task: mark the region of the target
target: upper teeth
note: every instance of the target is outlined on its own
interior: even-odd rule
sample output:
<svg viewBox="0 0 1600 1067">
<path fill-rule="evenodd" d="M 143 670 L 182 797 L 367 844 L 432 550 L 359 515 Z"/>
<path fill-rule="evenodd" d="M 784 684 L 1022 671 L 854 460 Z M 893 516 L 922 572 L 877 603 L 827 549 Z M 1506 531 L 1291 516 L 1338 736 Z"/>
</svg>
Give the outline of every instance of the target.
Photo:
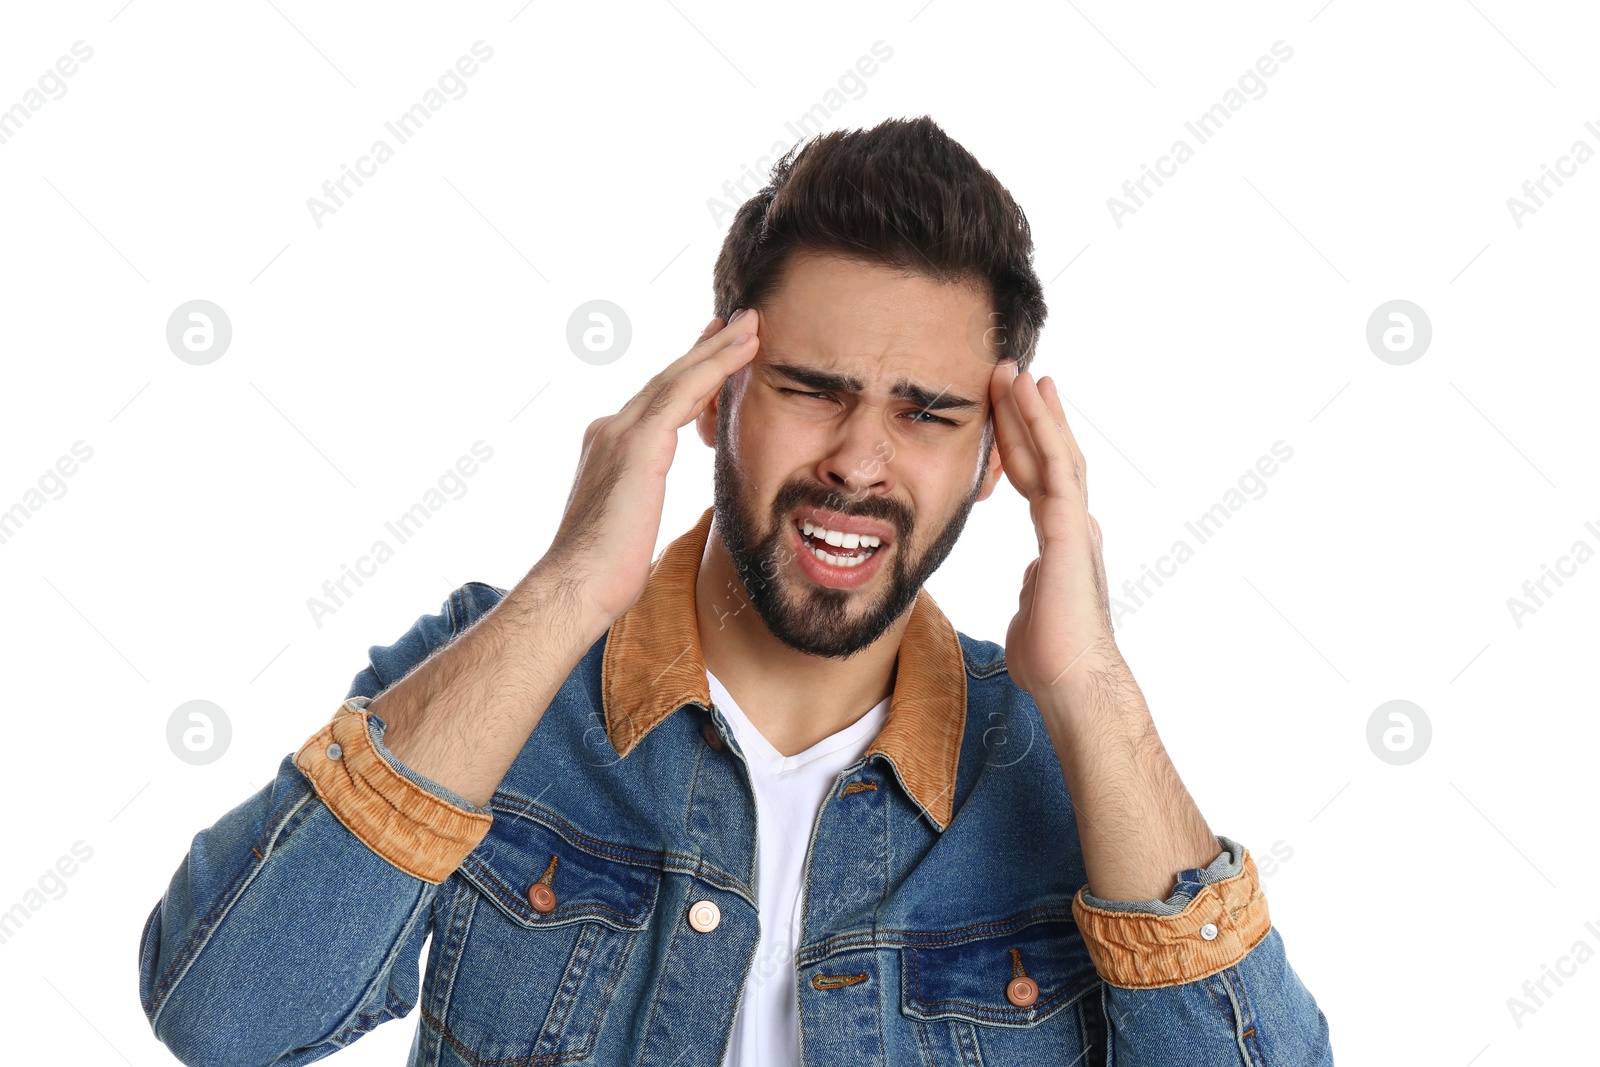
<svg viewBox="0 0 1600 1067">
<path fill-rule="evenodd" d="M 836 530 L 831 530 L 806 520 L 802 523 L 802 531 L 807 536 L 814 536 L 824 539 L 829 545 L 851 549 L 859 547 L 879 547 L 881 542 L 879 537 L 867 534 L 847 533 Z"/>
</svg>

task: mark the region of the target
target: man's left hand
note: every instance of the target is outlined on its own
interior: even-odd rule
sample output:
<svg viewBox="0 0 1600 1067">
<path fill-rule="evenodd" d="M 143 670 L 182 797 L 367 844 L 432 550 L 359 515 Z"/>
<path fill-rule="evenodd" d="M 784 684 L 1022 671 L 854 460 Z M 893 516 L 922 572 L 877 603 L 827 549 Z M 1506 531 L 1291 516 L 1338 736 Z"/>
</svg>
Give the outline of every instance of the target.
<svg viewBox="0 0 1600 1067">
<path fill-rule="evenodd" d="M 1028 501 L 1040 554 L 1025 570 L 1018 611 L 1008 630 L 1005 647 L 1008 669 L 1013 680 L 1042 704 L 1065 691 L 1052 688 L 1094 677 L 1108 668 L 1123 666 L 1113 635 L 1099 525 L 1088 510 L 1085 460 L 1067 423 L 1055 383 L 1048 376 L 1036 381 L 1029 372 L 1018 374 L 1014 361 L 998 363 L 990 382 L 997 446 L 1005 476 Z"/>
</svg>

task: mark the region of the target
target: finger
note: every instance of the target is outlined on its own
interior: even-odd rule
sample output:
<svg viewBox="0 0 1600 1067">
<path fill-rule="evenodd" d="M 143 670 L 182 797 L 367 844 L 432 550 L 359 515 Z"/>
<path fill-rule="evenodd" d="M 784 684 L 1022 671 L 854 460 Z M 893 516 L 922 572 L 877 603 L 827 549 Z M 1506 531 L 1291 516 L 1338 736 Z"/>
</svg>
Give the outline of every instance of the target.
<svg viewBox="0 0 1600 1067">
<path fill-rule="evenodd" d="M 1078 439 L 1072 430 L 1072 425 L 1067 420 L 1067 413 L 1061 405 L 1061 393 L 1056 387 L 1056 380 L 1046 374 L 1045 378 L 1038 379 L 1038 390 L 1061 426 L 1061 432 L 1067 437 L 1067 442 L 1078 470 L 1078 475 L 1088 489 L 1088 462 L 1083 457 L 1083 449 L 1078 447 Z"/>
<path fill-rule="evenodd" d="M 1038 394 L 1067 447 L 1067 454 L 1072 465 L 1072 476 L 1077 484 L 1086 510 L 1090 501 L 1090 489 L 1088 485 L 1088 464 L 1083 457 L 1083 451 L 1078 448 L 1077 438 L 1072 437 L 1072 429 L 1067 422 L 1067 415 L 1061 405 L 1061 396 L 1054 380 L 1047 376 L 1037 381 Z"/>
<path fill-rule="evenodd" d="M 726 378 L 749 362 L 758 347 L 759 313 L 752 307 L 694 346 L 684 355 L 657 374 L 617 413 L 625 426 L 636 426 L 670 407 L 683 414 L 674 427 L 681 427 L 696 417 L 706 402 Z M 742 343 L 734 343 L 747 334 L 749 339 Z"/>
<path fill-rule="evenodd" d="M 1083 492 L 1063 427 L 1057 423 L 1029 373 L 1023 371 L 1013 383 L 1013 393 L 1020 413 L 1031 436 L 1033 448 L 1038 457 L 1042 475 L 1040 480 L 1046 494 L 1081 499 Z"/>
<path fill-rule="evenodd" d="M 718 318 L 714 318 L 695 345 L 656 376 L 659 381 L 670 379 L 689 367 L 730 347 L 738 337 L 746 333 L 754 334 L 759 332 L 759 312 L 752 308 L 737 310 L 731 319 L 725 322 Z"/>
<path fill-rule="evenodd" d="M 1030 437 L 1025 422 L 1012 393 L 1013 383 L 1016 377 L 1015 361 L 1005 361 L 998 365 L 991 377 L 991 400 L 995 425 L 995 438 L 1004 470 L 1009 480 L 1026 495 L 1039 482 L 1040 468 L 1029 442 Z"/>
<path fill-rule="evenodd" d="M 1067 449 L 1072 457 L 1072 472 L 1078 483 L 1078 489 L 1083 495 L 1083 507 L 1090 507 L 1090 474 L 1088 464 L 1067 420 L 1066 410 L 1062 410 L 1061 395 L 1053 378 L 1038 379 L 1038 396 L 1045 398 L 1045 404 L 1051 410 L 1051 416 L 1061 429 L 1061 436 L 1066 438 Z"/>
<path fill-rule="evenodd" d="M 740 335 L 735 341 L 688 367 L 672 379 L 659 383 L 634 425 L 639 429 L 650 429 L 659 422 L 673 432 L 698 418 L 727 379 L 749 364 L 759 348 L 759 337 L 752 332 Z"/>
</svg>

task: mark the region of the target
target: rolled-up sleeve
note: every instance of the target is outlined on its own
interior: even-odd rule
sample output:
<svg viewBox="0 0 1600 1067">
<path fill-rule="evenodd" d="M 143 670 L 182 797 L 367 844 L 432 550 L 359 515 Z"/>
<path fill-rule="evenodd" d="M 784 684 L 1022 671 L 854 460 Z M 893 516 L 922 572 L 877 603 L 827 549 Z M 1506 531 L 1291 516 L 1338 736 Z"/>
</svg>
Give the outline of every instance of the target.
<svg viewBox="0 0 1600 1067">
<path fill-rule="evenodd" d="M 1104 986 L 1102 1000 L 1118 1063 L 1139 1066 L 1183 1062 L 1204 1066 L 1290 1062 L 1311 1067 L 1332 1067 L 1326 1019 L 1288 963 L 1281 938 L 1271 924 L 1256 865 L 1243 845 L 1219 836 L 1220 853 L 1208 866 L 1179 872 L 1173 893 L 1164 901 L 1105 901 L 1079 889 L 1072 911 Z"/>
<path fill-rule="evenodd" d="M 310 737 L 295 754 L 294 763 L 311 782 L 318 796 L 339 821 L 368 848 L 401 871 L 433 884 L 442 883 L 489 832 L 492 815 L 406 767 L 382 745 L 383 724 L 367 711 L 368 697 L 348 697 L 324 727 Z"/>
<path fill-rule="evenodd" d="M 393 645 L 375 645 L 336 711 L 296 752 L 281 757 L 273 780 L 195 836 L 140 934 L 138 992 L 153 1032 L 182 1063 L 285 1067 L 321 1060 L 384 1022 L 405 1016 L 419 1001 L 419 954 L 433 927 L 433 906 L 442 884 L 487 833 L 492 816 L 398 761 L 383 745 L 383 723 L 369 712 L 368 703 L 470 624 L 501 592 L 494 587 L 470 582 L 453 593 L 438 613 L 421 616 Z"/>
</svg>

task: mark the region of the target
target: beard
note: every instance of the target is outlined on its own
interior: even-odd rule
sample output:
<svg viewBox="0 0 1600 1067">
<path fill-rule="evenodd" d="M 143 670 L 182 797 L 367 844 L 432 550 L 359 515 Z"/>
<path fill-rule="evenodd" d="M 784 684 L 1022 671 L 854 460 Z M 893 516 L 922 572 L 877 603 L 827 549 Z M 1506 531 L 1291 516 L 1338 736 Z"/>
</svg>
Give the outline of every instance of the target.
<svg viewBox="0 0 1600 1067">
<path fill-rule="evenodd" d="M 927 578 L 944 562 L 961 534 L 988 471 L 990 431 L 986 428 L 981 449 L 982 465 L 972 487 L 952 517 L 918 556 L 907 554 L 916 532 L 915 518 L 902 503 L 884 496 L 867 496 L 859 500 L 801 479 L 785 483 L 777 492 L 766 524 L 758 524 L 753 507 L 747 506 L 749 484 L 737 463 L 730 428 L 730 390 L 725 389 L 718 407 L 714 471 L 714 521 L 752 605 L 774 637 L 790 648 L 817 657 L 846 658 L 873 644 L 911 606 Z M 806 506 L 825 508 L 841 514 L 885 521 L 896 531 L 886 569 L 876 578 L 886 587 L 876 594 L 795 583 L 783 576 L 783 568 L 794 561 L 789 515 Z M 867 598 L 863 609 L 851 611 L 851 600 Z"/>
</svg>

